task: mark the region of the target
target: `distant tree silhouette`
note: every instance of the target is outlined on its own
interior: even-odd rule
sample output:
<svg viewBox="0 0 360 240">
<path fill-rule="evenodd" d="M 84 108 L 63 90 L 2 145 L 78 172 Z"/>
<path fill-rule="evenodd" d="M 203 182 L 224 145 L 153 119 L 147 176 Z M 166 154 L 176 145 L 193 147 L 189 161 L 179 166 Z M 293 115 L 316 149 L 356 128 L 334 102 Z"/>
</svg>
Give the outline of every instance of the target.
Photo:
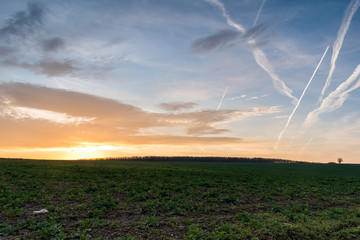
<svg viewBox="0 0 360 240">
<path fill-rule="evenodd" d="M 343 161 L 343 159 L 342 158 L 338 158 L 338 162 L 340 165 Z"/>
</svg>

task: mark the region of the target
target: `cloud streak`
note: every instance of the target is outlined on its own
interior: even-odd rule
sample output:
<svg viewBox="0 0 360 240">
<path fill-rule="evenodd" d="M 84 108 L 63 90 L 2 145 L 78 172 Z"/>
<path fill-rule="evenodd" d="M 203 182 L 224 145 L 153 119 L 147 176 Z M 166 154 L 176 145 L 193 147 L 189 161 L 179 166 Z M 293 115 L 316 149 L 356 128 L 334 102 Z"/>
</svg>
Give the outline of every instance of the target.
<svg viewBox="0 0 360 240">
<path fill-rule="evenodd" d="M 321 92 L 320 96 L 318 100 L 318 104 L 320 104 L 326 91 L 329 86 L 331 82 L 332 77 L 336 67 L 336 61 L 338 57 L 340 51 L 346 34 L 348 30 L 353 17 L 357 10 L 360 4 L 360 0 L 351 0 L 351 1 L 347 8 L 337 35 L 337 37 L 333 45 L 333 51 L 332 53 L 330 69 L 324 86 Z"/>
<path fill-rule="evenodd" d="M 247 42 L 252 48 L 252 52 L 256 62 L 261 68 L 269 74 L 273 81 L 274 86 L 277 91 L 282 94 L 292 99 L 295 104 L 297 102 L 297 98 L 292 95 L 292 90 L 286 86 L 286 85 L 279 77 L 274 70 L 272 66 L 267 58 L 265 54 L 262 50 L 258 48 L 255 38 L 247 38 Z M 228 24 L 236 29 L 243 34 L 246 34 L 246 29 L 241 25 L 234 22 L 231 18 L 227 12 L 225 7 L 223 3 L 218 0 L 204 0 L 220 8 L 222 12 L 222 14 L 225 18 Z"/>
<path fill-rule="evenodd" d="M 319 115 L 326 112 L 332 112 L 342 107 L 343 103 L 345 102 L 348 97 L 350 92 L 360 87 L 360 80 L 359 80 L 354 84 L 355 80 L 359 77 L 360 73 L 360 63 L 355 69 L 348 79 L 341 84 L 322 101 L 320 107 L 319 107 L 308 114 L 304 123 L 305 128 L 310 126 L 310 125 L 315 123 L 317 120 Z"/>
<path fill-rule="evenodd" d="M 312 75 L 303 91 L 301 96 L 298 101 L 292 112 L 288 118 L 286 124 L 283 129 L 280 133 L 278 137 L 277 141 L 274 147 L 276 150 L 283 135 L 286 131 L 293 117 L 303 98 L 308 88 L 320 66 L 329 48 L 329 46 L 327 46 L 327 47 L 323 54 L 321 58 Z"/>
</svg>

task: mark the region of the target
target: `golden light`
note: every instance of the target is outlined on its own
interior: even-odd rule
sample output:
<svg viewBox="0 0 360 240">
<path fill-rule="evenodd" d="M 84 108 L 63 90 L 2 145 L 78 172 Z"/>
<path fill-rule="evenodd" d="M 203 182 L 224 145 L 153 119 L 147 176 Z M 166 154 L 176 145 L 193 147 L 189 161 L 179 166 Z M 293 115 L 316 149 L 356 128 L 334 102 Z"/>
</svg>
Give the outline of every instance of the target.
<svg viewBox="0 0 360 240">
<path fill-rule="evenodd" d="M 60 148 L 56 150 L 63 152 L 63 157 L 67 159 L 81 159 L 98 158 L 102 158 L 109 157 L 111 153 L 112 152 L 121 150 L 122 148 L 118 146 L 104 145 L 97 144 L 91 143 L 81 143 L 80 146 L 71 147 L 67 148 Z"/>
</svg>

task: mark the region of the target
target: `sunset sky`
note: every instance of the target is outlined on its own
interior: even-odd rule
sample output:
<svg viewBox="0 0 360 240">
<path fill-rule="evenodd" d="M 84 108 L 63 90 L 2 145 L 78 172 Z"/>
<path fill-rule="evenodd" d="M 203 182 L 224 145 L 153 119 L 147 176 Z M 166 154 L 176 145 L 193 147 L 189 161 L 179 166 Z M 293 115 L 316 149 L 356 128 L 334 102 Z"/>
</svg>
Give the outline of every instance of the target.
<svg viewBox="0 0 360 240">
<path fill-rule="evenodd" d="M 24 1 L 2 0 L 0 11 L 0 157 L 54 159 L 69 159 L 153 155 L 266 157 L 318 162 L 331 162 L 342 156 L 344 163 L 360 163 L 360 19 L 359 0 L 221 0 L 102 0 Z"/>
</svg>

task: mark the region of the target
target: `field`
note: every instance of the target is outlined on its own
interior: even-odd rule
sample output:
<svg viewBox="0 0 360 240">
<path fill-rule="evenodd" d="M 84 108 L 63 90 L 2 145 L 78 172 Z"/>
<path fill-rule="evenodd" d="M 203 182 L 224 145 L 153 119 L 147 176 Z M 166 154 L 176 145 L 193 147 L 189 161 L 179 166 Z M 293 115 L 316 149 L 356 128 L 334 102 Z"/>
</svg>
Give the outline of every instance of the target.
<svg viewBox="0 0 360 240">
<path fill-rule="evenodd" d="M 0 239 L 360 239 L 360 165 L 336 164 L 270 163 L 142 162 L 120 161 L 42 161 L 10 160 L 2 159 L 0 163 Z M 46 208 L 50 213 L 34 215 L 33 211 Z"/>
</svg>

